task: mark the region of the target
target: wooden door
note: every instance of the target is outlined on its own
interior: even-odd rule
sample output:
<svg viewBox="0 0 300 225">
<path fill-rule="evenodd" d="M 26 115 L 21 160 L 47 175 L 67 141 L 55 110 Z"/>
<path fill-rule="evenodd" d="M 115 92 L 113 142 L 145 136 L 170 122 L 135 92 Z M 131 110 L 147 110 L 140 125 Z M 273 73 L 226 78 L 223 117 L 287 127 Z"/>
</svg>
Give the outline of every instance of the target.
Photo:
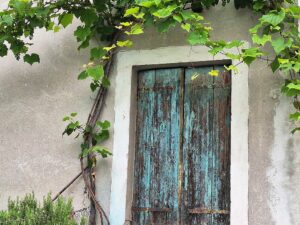
<svg viewBox="0 0 300 225">
<path fill-rule="evenodd" d="M 229 225 L 230 197 L 230 77 L 221 66 L 216 68 L 223 72 L 217 77 L 212 77 L 207 74 L 213 67 L 199 67 L 197 68 L 179 68 L 142 71 L 138 74 L 137 136 L 134 180 L 134 195 L 132 208 L 133 224 L 140 225 L 146 225 L 155 224 L 159 225 L 168 224 L 173 225 L 178 224 L 185 225 L 189 224 L 218 225 Z"/>
</svg>

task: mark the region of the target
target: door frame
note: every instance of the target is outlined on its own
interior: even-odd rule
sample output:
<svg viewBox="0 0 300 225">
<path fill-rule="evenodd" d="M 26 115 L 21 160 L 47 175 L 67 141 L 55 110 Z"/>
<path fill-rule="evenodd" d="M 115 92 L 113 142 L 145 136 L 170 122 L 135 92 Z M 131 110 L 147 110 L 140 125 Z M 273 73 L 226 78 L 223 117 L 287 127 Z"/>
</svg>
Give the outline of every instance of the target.
<svg viewBox="0 0 300 225">
<path fill-rule="evenodd" d="M 115 93 L 115 101 L 114 105 L 115 113 L 113 144 L 112 178 L 110 202 L 110 219 L 111 225 L 118 225 L 131 224 L 125 222 L 131 220 L 131 205 L 133 190 L 133 172 L 135 140 L 136 98 L 136 90 L 137 84 L 136 80 L 137 70 L 146 69 L 176 67 L 191 65 L 191 66 L 233 64 L 238 66 L 238 74 L 232 74 L 231 89 L 231 158 L 230 177 L 231 181 L 230 198 L 231 203 L 230 210 L 230 225 L 248 225 L 248 127 L 249 109 L 248 98 L 249 94 L 248 87 L 248 65 L 241 63 L 239 65 L 237 60 L 230 60 L 226 56 L 219 54 L 213 57 L 208 51 L 209 49 L 203 46 L 171 46 L 149 50 L 141 50 L 121 51 L 117 54 L 115 68 L 113 72 L 113 76 L 116 80 Z M 230 51 L 232 53 L 238 53 L 238 49 Z M 242 48 L 249 46 L 246 43 Z"/>
</svg>

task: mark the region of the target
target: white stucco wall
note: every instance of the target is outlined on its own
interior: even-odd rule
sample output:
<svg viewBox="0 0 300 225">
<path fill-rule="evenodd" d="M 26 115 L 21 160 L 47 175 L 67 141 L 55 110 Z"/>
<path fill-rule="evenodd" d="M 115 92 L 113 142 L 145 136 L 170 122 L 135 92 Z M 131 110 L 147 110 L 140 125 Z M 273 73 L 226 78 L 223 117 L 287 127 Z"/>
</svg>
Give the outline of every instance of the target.
<svg viewBox="0 0 300 225">
<path fill-rule="evenodd" d="M 0 172 L 0 209 L 6 208 L 7 197 L 25 194 L 33 190 L 39 198 L 49 192 L 55 193 L 80 171 L 78 157 L 80 149 L 79 141 L 68 137 L 60 137 L 64 127 L 62 120 L 63 116 L 75 110 L 82 122 L 86 120 L 93 98 L 87 81 L 77 81 L 77 76 L 82 65 L 89 59 L 88 50 L 77 52 L 77 44 L 72 36 L 75 25 L 57 34 L 41 31 L 37 33 L 32 51 L 39 53 L 41 57 L 41 63 L 30 66 L 15 60 L 11 55 L 0 59 Z M 278 91 L 284 77 L 273 75 L 266 63 L 257 61 L 249 69 L 249 151 L 249 191 L 248 195 L 249 207 L 249 225 L 300 225 L 300 153 L 299 149 L 300 139 L 299 134 L 293 136 L 288 132 L 292 126 L 288 119 L 287 115 L 290 109 L 288 100 L 280 95 Z M 212 23 L 214 38 L 227 40 L 236 39 L 242 39 L 250 42 L 247 30 L 255 24 L 256 18 L 248 9 L 235 10 L 232 5 L 225 7 L 216 7 L 203 15 Z M 186 45 L 185 38 L 186 34 L 178 29 L 174 29 L 168 34 L 159 35 L 155 31 L 150 29 L 144 35 L 135 38 L 135 50 L 146 49 L 150 50 L 161 47 Z M 97 197 L 108 213 L 109 209 L 111 183 L 111 159 L 99 161 L 97 176 Z M 79 179 L 64 196 L 74 197 L 75 210 L 86 206 L 88 201 L 83 197 L 83 182 Z M 115 71 L 112 77 L 112 87 L 109 93 L 103 118 L 114 121 L 114 101 Z M 106 145 L 113 150 L 113 127 L 112 137 Z"/>
<path fill-rule="evenodd" d="M 93 101 L 88 81 L 77 81 L 77 75 L 82 69 L 82 65 L 87 62 L 89 55 L 89 50 L 77 51 L 77 44 L 73 36 L 75 25 L 58 33 L 39 31 L 33 41 L 35 45 L 30 49 L 40 55 L 41 63 L 32 66 L 16 61 L 12 55 L 0 59 L 0 120 L 0 163 L 1 167 L 0 190 L 0 209 L 5 208 L 8 197 L 20 196 L 33 191 L 39 198 L 51 191 L 54 195 L 69 182 L 80 170 L 78 155 L 80 151 L 80 141 L 66 136 L 62 137 L 62 132 L 65 126 L 61 119 L 72 112 L 78 112 L 78 117 L 81 121 L 85 122 Z M 78 180 L 65 194 L 74 199 L 74 208 L 78 209 L 88 206 L 88 200 L 83 197 L 84 188 L 82 180 Z M 109 180 L 109 173 L 102 179 L 104 189 L 109 190 L 109 182 L 106 181 L 106 176 Z M 106 168 L 100 171 L 106 174 Z"/>
</svg>

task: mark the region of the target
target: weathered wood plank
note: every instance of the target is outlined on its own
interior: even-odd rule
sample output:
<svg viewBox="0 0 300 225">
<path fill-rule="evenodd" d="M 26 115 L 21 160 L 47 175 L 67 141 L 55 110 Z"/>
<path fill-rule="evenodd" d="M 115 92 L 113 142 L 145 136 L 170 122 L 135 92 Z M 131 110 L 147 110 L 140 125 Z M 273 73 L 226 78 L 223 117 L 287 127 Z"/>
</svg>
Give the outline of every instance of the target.
<svg viewBox="0 0 300 225">
<path fill-rule="evenodd" d="M 230 211 L 230 132 L 231 110 L 231 93 L 230 89 L 231 81 L 231 74 L 222 67 L 216 67 L 216 69 L 220 71 L 220 75 L 214 78 L 214 82 L 215 86 L 214 91 L 214 103 L 213 126 L 213 162 L 212 197 L 212 208 L 216 210 L 223 210 Z M 213 214 L 212 217 L 212 225 L 230 225 L 230 214 Z"/>
<path fill-rule="evenodd" d="M 194 68 L 186 70 L 185 79 L 184 117 L 184 138 L 183 149 L 184 155 L 183 159 L 184 167 L 184 209 L 185 207 L 184 218 L 182 224 L 199 225 L 210 224 L 211 219 L 211 215 L 207 214 L 190 214 L 187 209 L 200 208 L 206 208 L 211 209 L 211 182 L 212 178 L 211 157 L 211 153 L 213 146 L 212 138 L 213 136 L 212 124 L 213 108 L 213 89 L 206 87 L 211 87 L 213 83 L 213 78 L 207 75 L 212 68 L 210 67 L 204 67 L 202 68 Z"/>
<path fill-rule="evenodd" d="M 135 167 L 135 193 L 133 206 L 138 207 L 161 208 L 171 208 L 172 212 L 133 212 L 135 224 L 141 225 L 144 224 L 173 224 L 177 221 L 178 198 L 177 194 L 178 184 L 178 159 L 179 137 L 179 103 L 180 69 L 159 70 L 145 71 L 139 74 L 138 99 L 137 137 Z M 140 193 L 145 191 L 146 194 Z"/>
<path fill-rule="evenodd" d="M 135 157 L 135 166 L 135 171 L 134 175 L 135 179 L 135 183 L 134 187 L 135 189 L 134 202 L 133 206 L 140 207 L 150 207 L 149 196 L 151 192 L 150 187 L 151 161 L 151 145 L 148 145 L 141 140 L 153 140 L 154 132 L 151 128 L 153 123 L 152 119 L 154 116 L 154 110 L 153 112 L 154 104 L 155 94 L 152 92 L 146 92 L 138 91 L 137 116 L 137 139 Z M 155 84 L 155 71 L 145 71 L 139 74 L 138 79 L 138 87 L 153 88 Z M 136 224 L 151 224 L 151 214 L 147 213 L 139 213 L 133 212 L 133 219 Z M 146 127 L 149 126 L 149 129 Z"/>
</svg>

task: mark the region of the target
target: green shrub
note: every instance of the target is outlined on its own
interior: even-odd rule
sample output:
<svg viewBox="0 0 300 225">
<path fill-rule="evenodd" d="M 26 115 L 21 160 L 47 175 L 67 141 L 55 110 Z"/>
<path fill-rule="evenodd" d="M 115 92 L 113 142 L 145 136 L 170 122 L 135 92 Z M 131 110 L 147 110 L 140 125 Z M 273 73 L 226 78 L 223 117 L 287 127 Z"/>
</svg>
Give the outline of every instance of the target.
<svg viewBox="0 0 300 225">
<path fill-rule="evenodd" d="M 38 203 L 34 195 L 35 194 L 28 194 L 22 199 L 13 200 L 9 199 L 8 202 L 8 209 L 4 211 L 0 211 L 0 225 L 78 225 L 73 217 L 72 219 L 72 201 L 61 198 L 58 199 L 54 202 L 52 202 L 50 195 L 44 198 L 42 205 Z M 82 220 L 80 225 L 84 225 L 86 221 Z"/>
</svg>

